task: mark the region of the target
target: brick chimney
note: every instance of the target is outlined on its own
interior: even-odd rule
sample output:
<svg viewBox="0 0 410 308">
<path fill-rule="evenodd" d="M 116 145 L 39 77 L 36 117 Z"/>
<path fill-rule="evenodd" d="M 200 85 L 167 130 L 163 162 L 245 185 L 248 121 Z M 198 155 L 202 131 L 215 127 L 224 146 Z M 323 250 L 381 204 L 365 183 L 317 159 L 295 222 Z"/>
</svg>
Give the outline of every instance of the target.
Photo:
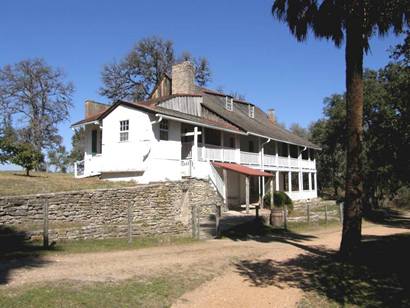
<svg viewBox="0 0 410 308">
<path fill-rule="evenodd" d="M 272 108 L 270 109 L 268 109 L 267 112 L 268 118 L 271 123 L 275 124 L 276 122 L 276 114 L 274 109 Z"/>
<path fill-rule="evenodd" d="M 100 113 L 108 109 L 111 106 L 104 104 L 100 103 L 90 100 L 86 100 L 84 105 L 85 109 L 85 118 L 88 118 L 98 113 Z"/>
<path fill-rule="evenodd" d="M 194 67 L 191 62 L 187 61 L 182 62 L 172 66 L 172 94 L 193 94 L 196 92 L 196 88 L 194 82 L 195 75 L 195 71 Z"/>
</svg>

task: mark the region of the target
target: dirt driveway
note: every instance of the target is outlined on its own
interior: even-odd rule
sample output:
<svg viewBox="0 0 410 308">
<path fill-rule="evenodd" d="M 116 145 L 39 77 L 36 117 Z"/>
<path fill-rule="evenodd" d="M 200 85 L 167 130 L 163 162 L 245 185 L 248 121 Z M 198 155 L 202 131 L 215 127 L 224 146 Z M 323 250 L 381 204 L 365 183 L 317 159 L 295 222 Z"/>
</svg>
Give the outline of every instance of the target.
<svg viewBox="0 0 410 308">
<path fill-rule="evenodd" d="M 303 291 L 285 284 L 267 285 L 259 286 L 243 276 L 238 270 L 237 261 L 246 262 L 253 262 L 257 260 L 267 260 L 281 261 L 289 259 L 307 251 L 304 247 L 323 247 L 331 249 L 337 249 L 340 239 L 340 231 L 337 227 L 323 231 L 313 233 L 306 237 L 295 240 L 293 244 L 281 242 L 267 242 L 254 240 L 240 241 L 234 241 L 229 239 L 217 240 L 210 240 L 200 243 L 177 246 L 149 248 L 139 250 L 61 255 L 51 255 L 44 258 L 42 266 L 32 267 L 16 267 L 12 264 L 1 264 L 2 267 L 10 266 L 8 281 L 0 287 L 5 288 L 31 283 L 46 282 L 61 280 L 92 281 L 116 281 L 141 276 L 148 276 L 160 273 L 164 271 L 184 271 L 194 268 L 198 271 L 213 271 L 218 273 L 217 277 L 209 281 L 198 288 L 185 294 L 175 303 L 175 307 L 273 307 L 293 307 L 302 297 Z M 363 233 L 371 235 L 384 235 L 407 232 L 407 229 L 389 228 L 373 225 L 364 228 Z"/>
</svg>

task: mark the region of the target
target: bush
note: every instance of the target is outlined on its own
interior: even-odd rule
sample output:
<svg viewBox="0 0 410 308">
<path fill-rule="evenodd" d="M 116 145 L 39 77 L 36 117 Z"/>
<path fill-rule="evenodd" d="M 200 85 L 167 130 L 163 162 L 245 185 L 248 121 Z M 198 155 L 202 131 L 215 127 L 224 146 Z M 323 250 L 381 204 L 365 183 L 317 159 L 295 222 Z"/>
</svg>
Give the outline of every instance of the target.
<svg viewBox="0 0 410 308">
<path fill-rule="evenodd" d="M 396 195 L 394 199 L 394 205 L 399 208 L 410 208 L 410 187 L 404 187 L 406 186 L 402 187 L 398 190 Z"/>
<path fill-rule="evenodd" d="M 289 196 L 284 192 L 280 191 L 276 191 L 275 193 L 274 191 L 274 206 L 278 208 L 283 208 L 285 204 L 287 206 L 289 212 L 293 211 L 293 202 Z M 270 200 L 271 196 L 269 192 L 265 194 L 264 199 L 263 197 L 265 207 L 270 207 Z"/>
</svg>

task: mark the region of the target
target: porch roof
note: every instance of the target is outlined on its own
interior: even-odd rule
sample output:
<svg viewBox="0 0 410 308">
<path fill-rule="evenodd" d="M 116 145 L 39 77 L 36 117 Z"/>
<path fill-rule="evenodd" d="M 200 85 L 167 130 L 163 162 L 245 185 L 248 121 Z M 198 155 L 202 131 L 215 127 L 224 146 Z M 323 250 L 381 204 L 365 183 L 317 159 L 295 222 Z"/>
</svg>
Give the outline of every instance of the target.
<svg viewBox="0 0 410 308">
<path fill-rule="evenodd" d="M 213 166 L 225 169 L 242 174 L 249 176 L 260 176 L 271 177 L 274 176 L 270 173 L 269 173 L 256 169 L 241 165 L 232 163 L 231 163 L 212 162 Z"/>
</svg>

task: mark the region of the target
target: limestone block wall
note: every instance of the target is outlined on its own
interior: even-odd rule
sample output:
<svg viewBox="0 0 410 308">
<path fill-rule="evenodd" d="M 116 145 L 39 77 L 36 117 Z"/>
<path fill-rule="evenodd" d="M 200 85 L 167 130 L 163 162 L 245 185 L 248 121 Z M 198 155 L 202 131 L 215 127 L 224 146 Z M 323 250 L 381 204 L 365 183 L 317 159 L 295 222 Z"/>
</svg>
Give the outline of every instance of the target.
<svg viewBox="0 0 410 308">
<path fill-rule="evenodd" d="M 127 237 L 130 225 L 132 236 L 153 235 L 171 235 L 190 234 L 192 230 L 192 208 L 196 206 L 201 216 L 206 217 L 215 213 L 215 207 L 222 204 L 222 199 L 208 181 L 193 179 L 181 181 L 142 185 L 127 188 L 91 190 L 8 197 L 0 197 L 0 228 L 10 227 L 25 232 L 32 239 L 41 238 L 43 233 L 45 206 L 48 206 L 49 237 L 51 241 L 73 239 L 95 239 Z"/>
</svg>

